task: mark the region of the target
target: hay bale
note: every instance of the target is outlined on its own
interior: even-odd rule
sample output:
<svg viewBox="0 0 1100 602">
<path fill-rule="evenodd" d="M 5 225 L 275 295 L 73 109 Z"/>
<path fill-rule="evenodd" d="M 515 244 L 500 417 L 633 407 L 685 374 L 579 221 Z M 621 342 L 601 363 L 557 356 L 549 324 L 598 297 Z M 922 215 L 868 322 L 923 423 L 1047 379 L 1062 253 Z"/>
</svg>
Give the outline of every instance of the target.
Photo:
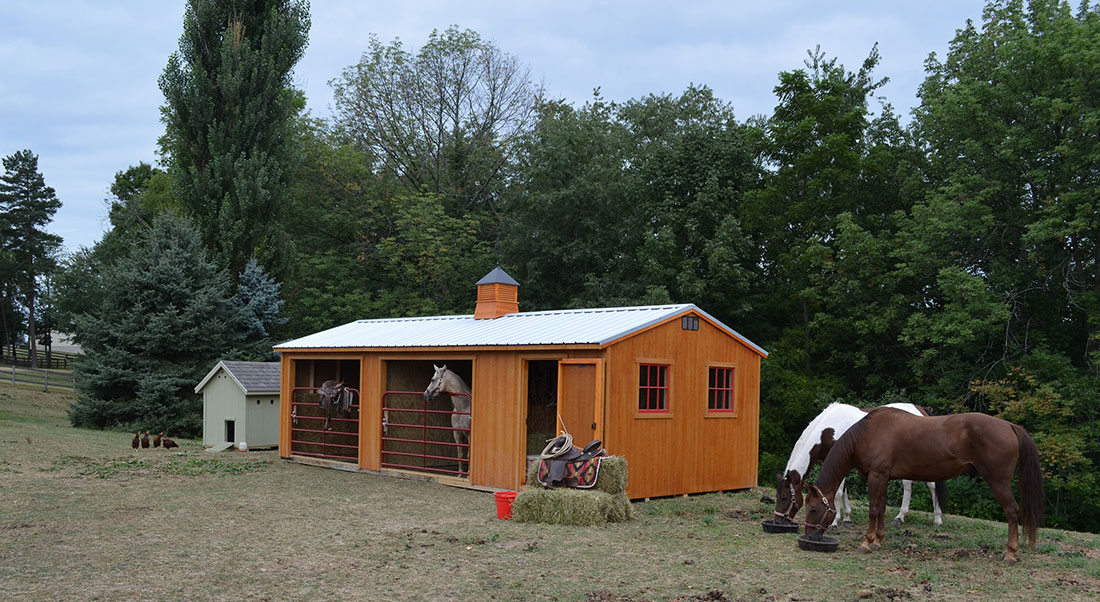
<svg viewBox="0 0 1100 602">
<path fill-rule="evenodd" d="M 529 488 L 518 493 L 512 507 L 513 520 L 524 522 L 588 526 L 610 522 L 624 522 L 633 518 L 633 507 L 625 493 L 612 494 L 601 491 L 564 488 L 555 489 Z"/>
<path fill-rule="evenodd" d="M 628 470 L 626 458 L 619 456 L 609 456 L 601 459 L 600 470 L 595 486 L 591 489 L 614 495 L 625 493 L 628 481 Z M 527 482 L 530 487 L 542 487 L 537 479 L 539 460 L 535 459 L 530 463 L 527 475 Z"/>
</svg>

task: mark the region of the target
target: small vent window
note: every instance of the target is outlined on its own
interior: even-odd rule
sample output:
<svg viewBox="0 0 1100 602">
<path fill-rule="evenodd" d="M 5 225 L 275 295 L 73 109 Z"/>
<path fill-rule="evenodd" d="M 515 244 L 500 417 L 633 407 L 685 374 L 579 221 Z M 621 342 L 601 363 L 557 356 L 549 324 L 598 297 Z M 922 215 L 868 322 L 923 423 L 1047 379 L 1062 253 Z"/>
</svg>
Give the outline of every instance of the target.
<svg viewBox="0 0 1100 602">
<path fill-rule="evenodd" d="M 686 330 L 695 331 L 699 330 L 699 318 L 696 316 L 683 316 L 681 322 L 681 326 L 682 330 Z"/>
</svg>

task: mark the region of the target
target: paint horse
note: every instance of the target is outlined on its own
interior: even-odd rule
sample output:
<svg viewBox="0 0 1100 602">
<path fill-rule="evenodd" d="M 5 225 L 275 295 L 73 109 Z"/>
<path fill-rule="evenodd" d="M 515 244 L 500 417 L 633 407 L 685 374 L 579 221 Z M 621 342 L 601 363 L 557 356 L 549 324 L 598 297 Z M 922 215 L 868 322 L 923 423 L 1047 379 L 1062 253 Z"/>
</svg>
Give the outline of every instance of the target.
<svg viewBox="0 0 1100 602">
<path fill-rule="evenodd" d="M 351 406 L 354 402 L 354 392 L 346 386 L 343 382 L 334 380 L 326 380 L 317 391 L 319 398 L 318 404 L 325 412 L 325 420 L 324 427 L 326 431 L 331 429 L 330 423 L 333 414 L 338 412 L 345 417 L 349 416 Z"/>
<path fill-rule="evenodd" d="M 444 393 L 449 393 L 452 405 L 451 419 L 452 431 L 456 446 L 456 456 L 459 460 L 459 473 L 468 472 L 468 451 L 470 440 L 471 414 L 471 389 L 460 377 L 444 365 L 436 367 L 433 363 L 434 374 L 423 394 L 425 400 L 429 401 Z M 463 459 L 467 459 L 466 470 L 463 470 Z"/>
<path fill-rule="evenodd" d="M 1044 508 L 1043 478 L 1037 448 L 1025 429 L 1007 421 L 979 413 L 924 417 L 917 417 L 900 410 L 885 407 L 874 409 L 839 438 L 824 462 L 816 483 L 806 484 L 806 537 L 819 538 L 836 512 L 832 500 L 843 479 L 853 467 L 867 479 L 869 498 L 869 524 L 867 534 L 858 551 L 868 553 L 879 548 L 885 533 L 884 519 L 886 484 L 894 478 L 941 482 L 972 470 L 986 481 L 1004 512 L 1008 525 L 1008 538 L 1003 561 L 1014 565 L 1019 545 L 1018 523 L 1022 523 L 1033 551 Z M 1020 505 L 1014 498 L 1010 482 L 1019 466 Z"/>
<path fill-rule="evenodd" d="M 776 506 L 774 512 L 777 522 L 791 522 L 803 504 L 802 482 L 812 468 L 825 460 L 836 440 L 840 437 L 854 424 L 866 416 L 866 411 L 850 405 L 839 403 L 832 403 L 808 424 L 793 448 L 784 473 L 777 475 Z M 935 525 L 942 525 L 942 508 L 944 504 L 945 488 L 942 484 L 938 487 L 930 481 L 928 485 L 932 493 Z M 903 479 L 903 496 L 900 510 L 893 523 L 902 524 L 910 509 L 912 481 Z M 837 498 L 843 506 L 843 523 L 851 524 L 851 506 L 842 480 L 837 493 Z M 927 416 L 926 412 L 912 404 L 899 403 L 886 405 L 919 416 Z M 841 520 L 839 515 L 834 518 L 833 527 Z"/>
</svg>

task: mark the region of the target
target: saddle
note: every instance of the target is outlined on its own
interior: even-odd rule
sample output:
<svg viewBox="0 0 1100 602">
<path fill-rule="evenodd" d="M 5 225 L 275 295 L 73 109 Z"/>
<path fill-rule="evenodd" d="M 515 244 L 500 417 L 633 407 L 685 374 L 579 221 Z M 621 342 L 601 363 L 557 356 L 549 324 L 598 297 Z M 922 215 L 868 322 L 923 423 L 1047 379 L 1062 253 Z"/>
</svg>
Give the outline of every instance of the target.
<svg viewBox="0 0 1100 602">
<path fill-rule="evenodd" d="M 537 479 L 544 487 L 552 488 L 561 486 L 579 488 L 592 488 L 598 476 L 600 458 L 608 455 L 600 440 L 594 440 L 582 449 L 572 445 L 572 438 L 567 434 L 551 440 L 541 455 Z"/>
<path fill-rule="evenodd" d="M 354 400 L 354 393 L 348 389 L 343 382 L 336 384 L 331 381 L 326 381 L 317 391 L 319 395 L 318 405 L 324 409 L 332 408 L 347 415 Z"/>
</svg>

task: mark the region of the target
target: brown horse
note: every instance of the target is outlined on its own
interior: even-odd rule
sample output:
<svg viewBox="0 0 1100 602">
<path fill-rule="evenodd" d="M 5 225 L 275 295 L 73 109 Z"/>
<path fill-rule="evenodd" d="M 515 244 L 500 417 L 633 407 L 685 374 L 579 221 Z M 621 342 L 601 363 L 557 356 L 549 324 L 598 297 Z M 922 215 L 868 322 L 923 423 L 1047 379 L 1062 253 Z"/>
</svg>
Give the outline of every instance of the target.
<svg viewBox="0 0 1100 602">
<path fill-rule="evenodd" d="M 1026 430 L 1015 424 L 981 413 L 920 417 L 892 408 L 878 408 L 870 412 L 838 439 L 824 462 L 816 483 L 806 485 L 806 535 L 811 538 L 820 537 L 835 516 L 834 494 L 849 471 L 854 467 L 867 480 L 869 499 L 869 524 L 866 538 L 859 548 L 860 554 L 879 549 L 884 533 L 885 497 L 888 480 L 897 479 L 938 482 L 975 470 L 988 484 L 1005 514 L 1009 529 L 1004 561 L 1015 564 L 1018 547 L 1018 516 L 1034 550 L 1037 529 L 1042 520 L 1044 499 L 1042 476 L 1037 449 Z M 1017 505 L 1011 487 L 1011 479 L 1018 463 L 1020 474 L 1019 482 L 1021 505 Z"/>
</svg>

